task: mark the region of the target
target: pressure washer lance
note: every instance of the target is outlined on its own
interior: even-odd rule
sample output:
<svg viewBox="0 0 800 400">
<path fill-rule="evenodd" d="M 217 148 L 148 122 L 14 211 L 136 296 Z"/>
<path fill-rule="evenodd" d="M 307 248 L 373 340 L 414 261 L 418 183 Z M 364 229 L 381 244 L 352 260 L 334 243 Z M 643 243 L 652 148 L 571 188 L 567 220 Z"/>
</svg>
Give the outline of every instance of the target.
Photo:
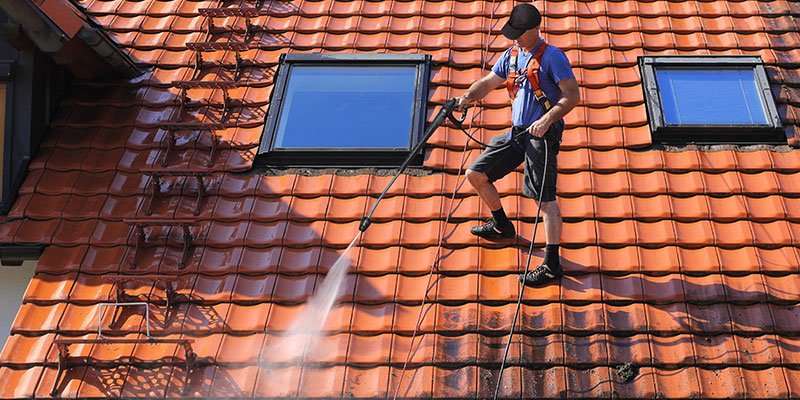
<svg viewBox="0 0 800 400">
<path fill-rule="evenodd" d="M 457 104 L 457 100 L 453 98 L 443 104 L 438 114 L 436 115 L 431 124 L 424 133 L 422 140 L 420 140 L 400 167 L 398 171 L 390 181 L 378 198 L 367 215 L 362 218 L 359 225 L 359 231 L 363 233 L 369 228 L 372 222 L 371 218 L 377 207 L 380 202 L 394 183 L 409 165 L 413 157 L 420 152 L 421 149 L 432 135 L 444 122 L 446 118 L 450 119 L 460 129 L 467 116 L 466 108 L 462 109 L 462 114 L 460 118 L 456 118 L 453 114 Z"/>
</svg>

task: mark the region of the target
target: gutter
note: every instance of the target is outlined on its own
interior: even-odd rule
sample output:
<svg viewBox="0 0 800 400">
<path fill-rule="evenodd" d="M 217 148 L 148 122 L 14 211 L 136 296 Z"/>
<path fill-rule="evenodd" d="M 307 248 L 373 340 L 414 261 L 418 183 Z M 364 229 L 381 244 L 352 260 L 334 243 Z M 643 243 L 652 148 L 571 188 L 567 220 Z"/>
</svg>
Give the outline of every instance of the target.
<svg viewBox="0 0 800 400">
<path fill-rule="evenodd" d="M 29 39 L 42 51 L 52 56 L 56 62 L 68 68 L 75 76 L 91 79 L 99 75 L 107 75 L 111 72 L 119 77 L 132 78 L 143 73 L 136 65 L 111 39 L 100 27 L 94 25 L 80 10 L 67 0 L 48 0 L 38 1 L 38 5 L 31 0 L 0 0 L 0 8 L 19 25 Z M 86 59 L 87 54 L 90 59 Z"/>
<path fill-rule="evenodd" d="M 4 266 L 20 266 L 24 261 L 31 260 L 38 260 L 46 246 L 39 244 L 0 244 L 0 263 Z"/>
<path fill-rule="evenodd" d="M 101 29 L 90 27 L 84 27 L 78 32 L 77 36 L 81 39 L 100 57 L 111 66 L 116 73 L 121 76 L 127 78 L 132 78 L 140 75 L 142 72 L 129 57 L 123 53 L 109 37 Z"/>
</svg>

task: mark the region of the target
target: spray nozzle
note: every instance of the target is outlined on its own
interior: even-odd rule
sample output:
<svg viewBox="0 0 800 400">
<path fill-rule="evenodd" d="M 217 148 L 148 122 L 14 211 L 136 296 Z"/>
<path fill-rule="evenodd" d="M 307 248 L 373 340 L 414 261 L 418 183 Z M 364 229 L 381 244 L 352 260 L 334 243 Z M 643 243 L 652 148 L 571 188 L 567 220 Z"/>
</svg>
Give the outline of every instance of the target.
<svg viewBox="0 0 800 400">
<path fill-rule="evenodd" d="M 359 231 L 363 233 L 364 232 L 368 229 L 371 224 L 371 220 L 368 216 L 363 216 L 359 225 Z"/>
</svg>

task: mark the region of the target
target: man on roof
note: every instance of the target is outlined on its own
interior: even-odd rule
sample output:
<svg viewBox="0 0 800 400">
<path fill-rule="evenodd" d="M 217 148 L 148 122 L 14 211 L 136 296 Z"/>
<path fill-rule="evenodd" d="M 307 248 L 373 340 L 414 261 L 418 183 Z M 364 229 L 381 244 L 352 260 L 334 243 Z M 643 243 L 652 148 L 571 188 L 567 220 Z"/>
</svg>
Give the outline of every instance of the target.
<svg viewBox="0 0 800 400">
<path fill-rule="evenodd" d="M 467 170 L 466 175 L 470 183 L 490 209 L 493 216 L 484 224 L 470 228 L 472 233 L 483 238 L 511 238 L 516 236 L 515 228 L 504 212 L 499 194 L 493 183 L 511 172 L 524 161 L 524 176 L 523 195 L 537 200 L 543 216 L 546 236 L 546 254 L 542 264 L 527 274 L 520 274 L 519 279 L 527 286 L 538 286 L 560 277 L 562 273 L 559 251 L 562 223 L 560 211 L 556 198 L 557 156 L 564 127 L 563 117 L 576 106 L 580 98 L 579 89 L 568 59 L 563 51 L 544 42 L 540 36 L 541 13 L 531 4 L 521 4 L 514 7 L 507 22 L 502 29 L 502 34 L 516 43 L 502 54 L 488 74 L 472 84 L 458 100 L 459 108 L 480 99 L 501 85 L 506 85 L 512 102 L 511 131 L 492 137 L 489 145 Z"/>
</svg>

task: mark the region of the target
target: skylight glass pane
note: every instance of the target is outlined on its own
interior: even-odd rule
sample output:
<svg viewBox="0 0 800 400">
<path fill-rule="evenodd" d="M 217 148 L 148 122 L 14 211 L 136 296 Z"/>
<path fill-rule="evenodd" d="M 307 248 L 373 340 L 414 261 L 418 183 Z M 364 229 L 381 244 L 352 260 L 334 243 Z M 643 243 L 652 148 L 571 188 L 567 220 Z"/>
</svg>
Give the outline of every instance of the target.
<svg viewBox="0 0 800 400">
<path fill-rule="evenodd" d="M 701 69 L 656 68 L 656 72 L 658 88 L 660 92 L 664 118 L 668 125 L 704 124 L 715 125 L 766 124 L 768 119 L 759 96 L 755 78 L 755 71 L 751 68 Z"/>
<path fill-rule="evenodd" d="M 294 65 L 291 70 L 280 113 L 274 148 L 406 148 L 410 147 L 417 68 L 413 66 L 352 66 Z"/>
</svg>

